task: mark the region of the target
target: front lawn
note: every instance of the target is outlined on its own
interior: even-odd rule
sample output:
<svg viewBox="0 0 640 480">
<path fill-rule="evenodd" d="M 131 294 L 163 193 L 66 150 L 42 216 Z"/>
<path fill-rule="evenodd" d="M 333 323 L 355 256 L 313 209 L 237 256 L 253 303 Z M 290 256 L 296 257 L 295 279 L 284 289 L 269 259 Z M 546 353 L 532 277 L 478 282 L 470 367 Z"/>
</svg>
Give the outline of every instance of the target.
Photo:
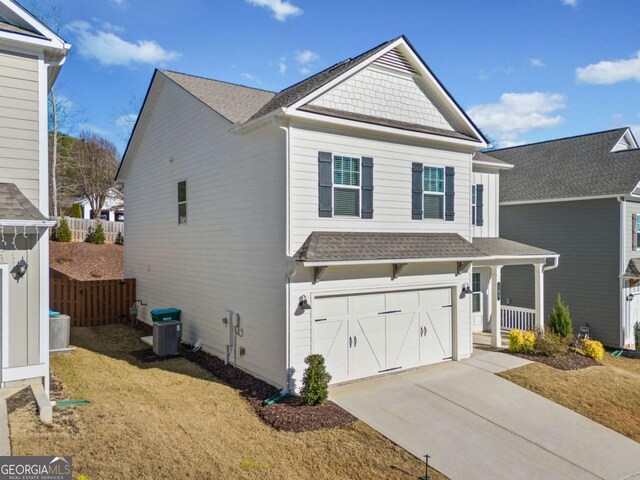
<svg viewBox="0 0 640 480">
<path fill-rule="evenodd" d="M 503 372 L 499 375 L 511 381 L 581 414 L 634 440 L 640 442 L 640 360 L 610 357 L 607 353 L 601 362 L 603 365 L 574 370 L 563 371 L 537 362 L 518 368 Z"/>
<path fill-rule="evenodd" d="M 373 478 L 414 479 L 425 472 L 421 462 L 358 420 L 344 429 L 296 433 L 278 431 L 262 422 L 237 391 L 217 381 L 210 373 L 183 358 L 178 358 L 149 364 L 140 362 L 128 353 L 143 348 L 137 332 L 126 326 L 116 325 L 107 327 L 77 328 L 72 331 L 72 344 L 81 347 L 71 353 L 52 356 L 52 373 L 64 384 L 66 398 L 90 400 L 88 405 L 56 410 L 53 429 L 37 423 L 32 402 L 23 402 L 10 413 L 11 442 L 14 455 L 72 455 L 75 474 L 84 473 L 91 479 L 108 478 L 165 479 L 202 478 L 249 479 L 336 479 Z M 434 480 L 446 478 L 436 472 L 431 472 Z"/>
</svg>

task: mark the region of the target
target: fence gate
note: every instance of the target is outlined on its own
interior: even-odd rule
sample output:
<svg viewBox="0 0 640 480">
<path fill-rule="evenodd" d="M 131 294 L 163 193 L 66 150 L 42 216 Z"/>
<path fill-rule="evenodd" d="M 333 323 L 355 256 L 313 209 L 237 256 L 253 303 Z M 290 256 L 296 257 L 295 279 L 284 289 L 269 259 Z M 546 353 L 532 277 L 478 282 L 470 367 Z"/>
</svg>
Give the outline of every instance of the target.
<svg viewBox="0 0 640 480">
<path fill-rule="evenodd" d="M 129 318 L 129 310 L 135 300 L 136 294 L 136 279 L 96 280 L 81 281 L 66 277 L 52 277 L 50 281 L 50 309 L 70 316 L 72 326 L 97 326 L 121 323 Z"/>
</svg>

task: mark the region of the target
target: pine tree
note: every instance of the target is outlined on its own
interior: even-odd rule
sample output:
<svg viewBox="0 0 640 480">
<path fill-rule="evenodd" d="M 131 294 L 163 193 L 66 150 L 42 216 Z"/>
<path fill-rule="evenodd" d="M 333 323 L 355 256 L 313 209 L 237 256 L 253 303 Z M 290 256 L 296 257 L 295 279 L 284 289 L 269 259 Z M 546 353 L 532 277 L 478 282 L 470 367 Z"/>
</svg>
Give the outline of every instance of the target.
<svg viewBox="0 0 640 480">
<path fill-rule="evenodd" d="M 572 322 L 570 316 L 569 308 L 563 302 L 559 293 L 552 312 L 549 317 L 549 327 L 552 332 L 564 338 L 570 337 L 573 335 Z"/>
<path fill-rule="evenodd" d="M 70 214 L 69 216 L 73 218 L 82 218 L 82 210 L 80 204 L 76 203 L 73 203 L 70 209 Z"/>
<path fill-rule="evenodd" d="M 90 242 L 97 245 L 101 245 L 105 243 L 106 237 L 103 226 L 101 221 L 97 221 L 96 226 L 94 230 L 90 236 Z"/>
<path fill-rule="evenodd" d="M 65 217 L 61 217 L 58 225 L 55 231 L 54 240 L 60 242 L 72 242 L 72 233 L 68 224 Z"/>
<path fill-rule="evenodd" d="M 326 370 L 323 356 L 318 354 L 313 354 L 305 357 L 305 362 L 308 366 L 304 372 L 302 383 L 301 395 L 306 404 L 316 406 L 322 405 L 328 399 L 328 384 L 331 380 L 331 376 Z"/>
</svg>

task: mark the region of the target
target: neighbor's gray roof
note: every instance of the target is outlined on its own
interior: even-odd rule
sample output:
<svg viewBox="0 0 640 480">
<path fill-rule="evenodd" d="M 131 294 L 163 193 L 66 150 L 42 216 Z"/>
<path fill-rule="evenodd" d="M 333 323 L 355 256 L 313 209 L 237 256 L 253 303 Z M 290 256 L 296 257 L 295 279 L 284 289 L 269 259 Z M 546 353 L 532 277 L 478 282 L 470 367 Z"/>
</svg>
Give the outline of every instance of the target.
<svg viewBox="0 0 640 480">
<path fill-rule="evenodd" d="M 162 73 L 208 106 L 233 123 L 241 123 L 247 120 L 261 107 L 276 95 L 275 92 L 267 91 L 229 83 L 161 69 Z"/>
<path fill-rule="evenodd" d="M 544 255 L 549 256 L 556 255 L 554 252 L 525 244 L 502 238 L 496 237 L 474 237 L 472 241 L 475 248 L 488 256 L 531 256 Z"/>
<path fill-rule="evenodd" d="M 628 128 L 620 128 L 612 130 L 533 144 L 485 152 L 489 156 L 502 160 L 514 165 L 513 169 L 501 172 L 500 181 L 500 201 L 505 202 L 610 195 L 623 195 L 631 193 L 640 180 L 640 150 L 624 150 L 612 153 L 611 150 Z"/>
<path fill-rule="evenodd" d="M 5 220 L 48 220 L 24 195 L 14 183 L 0 183 L 0 221 Z"/>
<path fill-rule="evenodd" d="M 507 162 L 491 156 L 486 153 L 482 152 L 475 152 L 473 158 L 474 161 L 480 161 L 489 163 L 493 163 L 499 165 L 503 165 L 506 167 L 511 166 L 511 164 Z"/>
<path fill-rule="evenodd" d="M 295 255 L 295 259 L 307 262 L 317 262 L 383 260 L 420 259 L 436 259 L 440 258 L 455 259 L 482 257 L 486 256 L 476 249 L 473 245 L 457 234 L 449 233 L 400 233 L 378 232 L 316 232 L 311 233 L 305 242 Z"/>
<path fill-rule="evenodd" d="M 632 258 L 634 259 L 630 259 L 625 272 L 625 276 L 632 277 L 640 278 L 640 258 Z"/>
</svg>

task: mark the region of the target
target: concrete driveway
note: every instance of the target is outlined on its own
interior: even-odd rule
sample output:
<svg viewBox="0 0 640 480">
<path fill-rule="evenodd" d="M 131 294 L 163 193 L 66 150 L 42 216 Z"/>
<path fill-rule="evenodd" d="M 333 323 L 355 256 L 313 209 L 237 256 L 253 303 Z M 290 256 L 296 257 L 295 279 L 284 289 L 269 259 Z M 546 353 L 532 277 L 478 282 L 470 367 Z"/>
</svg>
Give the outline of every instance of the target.
<svg viewBox="0 0 640 480">
<path fill-rule="evenodd" d="M 332 400 L 420 459 L 426 453 L 432 456 L 430 464 L 452 479 L 640 479 L 640 444 L 555 403 L 499 377 L 493 373 L 521 364 L 519 359 L 502 353 L 493 352 L 460 362 L 449 362 L 367 380 L 331 387 Z"/>
</svg>

